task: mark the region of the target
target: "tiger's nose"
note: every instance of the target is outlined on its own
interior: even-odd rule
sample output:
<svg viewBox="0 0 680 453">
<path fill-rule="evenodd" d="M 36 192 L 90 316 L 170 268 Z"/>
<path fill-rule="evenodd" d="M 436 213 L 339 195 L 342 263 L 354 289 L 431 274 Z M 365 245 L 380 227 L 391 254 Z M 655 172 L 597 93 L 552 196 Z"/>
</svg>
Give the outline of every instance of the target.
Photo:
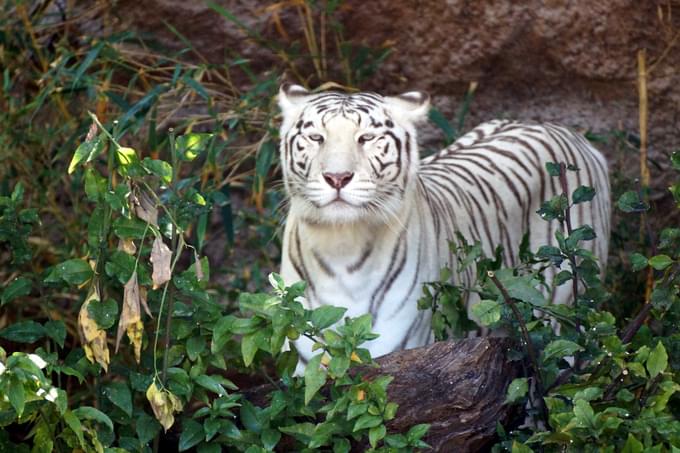
<svg viewBox="0 0 680 453">
<path fill-rule="evenodd" d="M 354 173 L 348 172 L 334 173 L 328 172 L 324 172 L 323 176 L 326 182 L 332 187 L 339 190 L 344 187 L 353 179 Z"/>
</svg>

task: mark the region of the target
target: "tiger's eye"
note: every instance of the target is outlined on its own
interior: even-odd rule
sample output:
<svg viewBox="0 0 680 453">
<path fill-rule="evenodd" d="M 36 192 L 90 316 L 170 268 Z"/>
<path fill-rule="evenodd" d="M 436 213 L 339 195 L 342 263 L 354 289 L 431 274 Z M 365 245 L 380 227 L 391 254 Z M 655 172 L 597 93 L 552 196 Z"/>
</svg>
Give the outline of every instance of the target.
<svg viewBox="0 0 680 453">
<path fill-rule="evenodd" d="M 318 134 L 311 134 L 307 137 L 311 140 L 316 142 L 320 144 L 323 143 L 324 139 L 324 138 L 322 135 Z"/>
<path fill-rule="evenodd" d="M 375 139 L 376 136 L 373 134 L 363 134 L 358 138 L 359 143 L 363 144 L 372 140 Z"/>
</svg>

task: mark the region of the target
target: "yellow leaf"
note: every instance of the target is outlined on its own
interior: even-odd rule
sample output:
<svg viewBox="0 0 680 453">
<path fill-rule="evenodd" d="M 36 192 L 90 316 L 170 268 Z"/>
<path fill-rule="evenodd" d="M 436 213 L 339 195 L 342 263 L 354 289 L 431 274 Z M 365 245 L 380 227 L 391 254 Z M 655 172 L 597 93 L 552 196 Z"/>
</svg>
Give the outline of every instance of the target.
<svg viewBox="0 0 680 453">
<path fill-rule="evenodd" d="M 89 361 L 98 363 L 107 371 L 110 358 L 105 329 L 100 329 L 98 325 L 94 319 L 89 316 L 88 306 L 92 303 L 99 303 L 100 298 L 96 285 L 93 285 L 92 289 L 80 309 L 78 317 L 78 330 L 85 354 Z"/>
<path fill-rule="evenodd" d="M 174 412 L 178 412 L 182 410 L 182 404 L 178 397 L 166 390 L 159 390 L 154 381 L 148 388 L 146 392 L 146 396 L 151 406 L 156 418 L 166 431 L 174 424 Z"/>
<path fill-rule="evenodd" d="M 357 362 L 358 363 L 362 363 L 362 362 L 359 356 L 353 351 L 350 357 L 351 361 Z"/>
<path fill-rule="evenodd" d="M 358 390 L 357 395 L 357 401 L 363 401 L 365 398 L 365 391 L 363 390 Z"/>
<path fill-rule="evenodd" d="M 171 279 L 171 264 L 172 252 L 163 241 L 160 235 L 158 235 L 153 242 L 150 259 L 153 266 L 152 277 L 153 285 L 153 289 L 156 289 Z"/>
<path fill-rule="evenodd" d="M 140 294 L 136 270 L 124 287 L 124 296 L 123 305 L 120 316 L 116 341 L 116 347 L 115 352 L 117 353 L 124 332 L 127 331 L 128 336 L 135 349 L 135 356 L 138 363 L 140 359 L 142 340 L 143 325 L 141 321 Z"/>
<path fill-rule="evenodd" d="M 326 354 L 324 354 L 321 359 L 321 364 L 325 365 L 323 366 L 328 366 L 330 362 L 330 357 Z"/>
</svg>

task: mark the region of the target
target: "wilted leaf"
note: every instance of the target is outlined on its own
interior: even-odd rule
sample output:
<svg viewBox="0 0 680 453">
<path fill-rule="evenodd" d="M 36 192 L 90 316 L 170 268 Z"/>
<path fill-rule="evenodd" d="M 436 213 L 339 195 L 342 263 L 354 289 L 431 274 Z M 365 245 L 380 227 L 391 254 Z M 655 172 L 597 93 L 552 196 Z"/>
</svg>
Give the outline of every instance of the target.
<svg viewBox="0 0 680 453">
<path fill-rule="evenodd" d="M 141 353 L 143 325 L 141 321 L 140 298 L 139 285 L 137 279 L 137 272 L 135 271 L 128 282 L 124 285 L 124 298 L 118 328 L 115 353 L 118 353 L 119 344 L 125 330 L 131 343 L 134 347 L 135 357 L 139 364 Z"/>
<path fill-rule="evenodd" d="M 161 424 L 166 432 L 174 423 L 174 417 L 172 413 L 182 411 L 182 404 L 178 397 L 174 395 L 167 390 L 159 390 L 155 383 L 153 381 L 146 391 L 146 396 L 151 405 L 153 411 L 156 418 Z"/>
<path fill-rule="evenodd" d="M 149 195 L 143 192 L 137 192 L 132 200 L 137 217 L 146 222 L 157 227 L 158 225 L 158 210 L 154 202 Z"/>
<path fill-rule="evenodd" d="M 150 260 L 153 265 L 152 279 L 153 281 L 153 289 L 156 289 L 171 279 L 171 264 L 172 252 L 163 241 L 161 236 L 157 235 L 153 243 Z"/>
<path fill-rule="evenodd" d="M 117 249 L 126 253 L 130 255 L 134 255 L 135 254 L 137 249 L 136 248 L 134 241 L 131 239 L 120 239 L 118 245 Z"/>
<path fill-rule="evenodd" d="M 196 278 L 199 281 L 203 280 L 205 276 L 203 270 L 200 258 L 197 252 L 195 250 L 194 252 L 194 263 Z"/>
<path fill-rule="evenodd" d="M 78 318 L 78 329 L 82 344 L 88 360 L 99 363 L 107 371 L 110 359 L 105 330 L 101 329 L 96 322 L 90 315 L 88 308 L 90 304 L 99 303 L 100 298 L 97 287 L 93 286 L 92 290 L 81 307 Z"/>
</svg>

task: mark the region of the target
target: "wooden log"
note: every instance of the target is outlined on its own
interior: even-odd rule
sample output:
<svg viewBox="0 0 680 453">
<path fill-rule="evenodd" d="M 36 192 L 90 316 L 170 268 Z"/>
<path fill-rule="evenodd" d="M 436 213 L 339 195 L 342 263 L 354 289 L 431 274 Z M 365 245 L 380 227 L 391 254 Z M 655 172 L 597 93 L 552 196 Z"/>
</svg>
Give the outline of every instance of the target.
<svg viewBox="0 0 680 453">
<path fill-rule="evenodd" d="M 410 426 L 420 423 L 428 423 L 432 426 L 424 440 L 438 452 L 473 452 L 480 451 L 494 441 L 497 422 L 505 423 L 515 415 L 516 407 L 504 405 L 508 384 L 515 378 L 520 376 L 523 368 L 521 362 L 509 360 L 508 353 L 513 346 L 512 339 L 496 337 L 484 337 L 435 343 L 424 347 L 392 353 L 376 360 L 380 365 L 380 369 L 368 371 L 365 375 L 387 374 L 395 377 L 388 388 L 389 399 L 399 404 L 397 415 L 388 425 L 389 432 L 405 432 Z"/>
<path fill-rule="evenodd" d="M 358 369 L 368 378 L 380 375 L 391 375 L 393 379 L 388 388 L 388 399 L 400 405 L 396 417 L 387 424 L 388 432 L 406 432 L 411 426 L 421 423 L 428 423 L 432 426 L 424 439 L 436 452 L 473 452 L 482 451 L 494 442 L 497 422 L 504 423 L 516 416 L 517 406 L 503 405 L 509 383 L 523 372 L 522 362 L 509 360 L 508 353 L 514 346 L 512 339 L 499 337 L 483 337 L 434 343 L 423 347 L 391 353 L 376 360 L 380 367 Z M 245 390 L 243 395 L 256 405 L 262 406 L 266 404 L 266 396 L 273 387 L 268 384 Z"/>
</svg>

